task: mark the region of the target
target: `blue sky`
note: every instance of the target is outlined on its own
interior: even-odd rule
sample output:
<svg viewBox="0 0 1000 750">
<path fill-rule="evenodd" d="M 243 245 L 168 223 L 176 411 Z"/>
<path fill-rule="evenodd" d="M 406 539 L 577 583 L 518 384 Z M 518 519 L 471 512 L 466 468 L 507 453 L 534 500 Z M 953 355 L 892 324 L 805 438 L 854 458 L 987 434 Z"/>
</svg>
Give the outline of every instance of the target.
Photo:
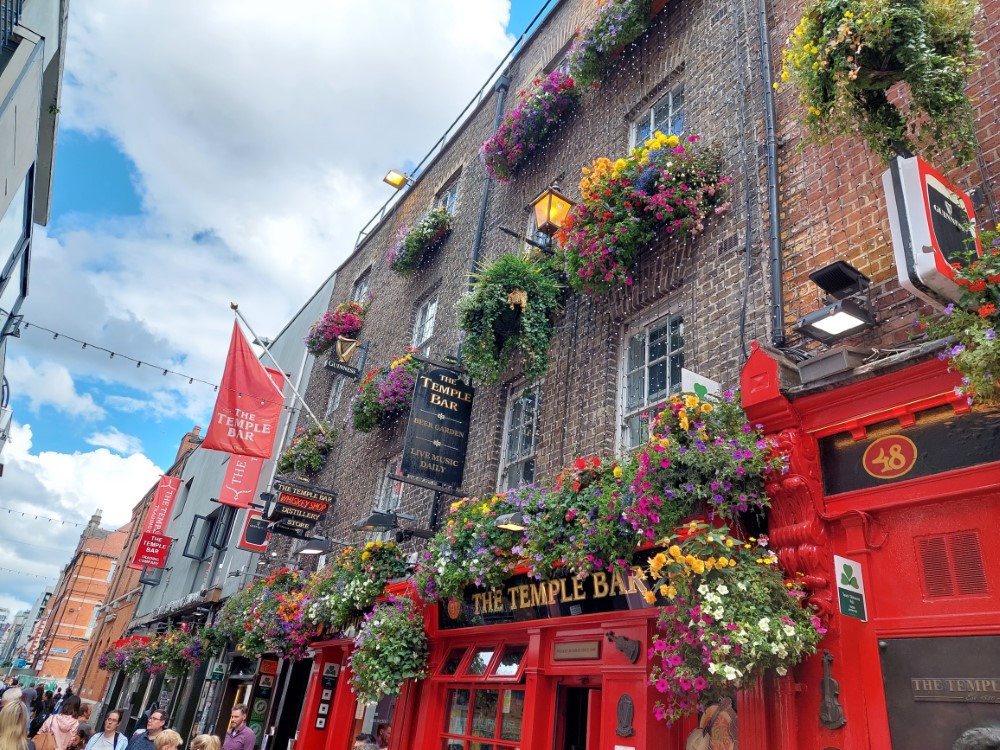
<svg viewBox="0 0 1000 750">
<path fill-rule="evenodd" d="M 408 0 L 392 0 L 394 13 L 355 3 L 305 0 L 300 15 L 311 19 L 307 30 L 296 17 L 274 18 L 267 0 L 220 0 L 212 7 L 193 2 L 136 4 L 130 0 L 74 0 L 70 7 L 69 35 L 50 223 L 36 230 L 31 291 L 22 310 L 28 322 L 61 333 L 59 338 L 30 326 L 8 346 L 7 376 L 11 383 L 15 428 L 3 455 L 2 507 L 15 510 L 0 532 L 0 605 L 14 609 L 31 604 L 42 580 L 4 573 L 4 569 L 55 578 L 75 545 L 79 527 L 100 507 L 106 526 L 116 526 L 174 459 L 179 440 L 195 424 L 203 424 L 214 397 L 213 389 L 161 371 L 163 367 L 218 383 L 233 321 L 228 302 L 236 300 L 261 335 L 274 335 L 350 251 L 359 228 L 387 196 L 380 178 L 388 166 L 417 162 L 469 100 L 545 0 L 424 0 L 418 9 Z M 408 49 L 406 62 L 381 56 L 376 39 Z M 92 350 L 97 345 L 160 367 L 144 367 Z M 384 112 L 407 111 L 407 127 L 401 131 Z M 260 38 L 295 40 L 271 44 L 262 60 Z M 32 519 L 37 510 L 66 524 Z M 22 551 L 16 542 L 41 535 Z M 86 350 L 66 336 L 90 342 Z M 353 77 L 335 74 L 351 66 Z"/>
</svg>

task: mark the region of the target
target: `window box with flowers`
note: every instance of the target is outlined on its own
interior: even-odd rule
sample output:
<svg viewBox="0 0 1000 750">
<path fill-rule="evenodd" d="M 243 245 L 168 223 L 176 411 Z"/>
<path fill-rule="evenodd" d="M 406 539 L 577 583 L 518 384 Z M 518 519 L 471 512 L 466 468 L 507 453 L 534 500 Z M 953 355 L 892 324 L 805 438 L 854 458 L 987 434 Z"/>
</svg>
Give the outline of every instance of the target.
<svg viewBox="0 0 1000 750">
<path fill-rule="evenodd" d="M 424 679 L 427 675 L 426 667 L 428 647 L 423 618 L 419 609 L 410 598 L 390 596 L 387 601 L 379 603 L 370 613 L 366 614 L 354 642 L 349 661 L 351 671 L 350 686 L 360 703 L 373 703 L 385 696 L 398 695 L 404 682 L 409 679 Z"/>
<path fill-rule="evenodd" d="M 768 506 L 769 501 L 764 489 L 766 475 L 782 468 L 782 459 L 774 455 L 774 446 L 762 436 L 759 429 L 749 424 L 735 394 L 728 390 L 719 397 L 709 396 L 701 388 L 697 394 L 687 393 L 672 396 L 650 425 L 650 440 L 638 457 L 639 464 L 634 484 L 637 500 L 625 513 L 636 530 L 651 542 L 669 534 L 683 518 L 696 515 L 713 520 L 717 518 L 733 521 L 743 512 Z"/>
<path fill-rule="evenodd" d="M 386 366 L 372 370 L 365 376 L 353 401 L 352 408 L 354 429 L 363 432 L 371 432 L 377 427 L 386 424 L 408 409 L 412 399 L 417 376 L 422 363 L 414 357 L 415 351 L 408 347 L 406 353 Z"/>
<path fill-rule="evenodd" d="M 291 474 L 296 473 L 306 475 L 313 475 L 321 470 L 332 447 L 336 434 L 336 430 L 331 424 L 325 422 L 307 427 L 298 427 L 288 448 L 283 451 L 277 462 L 277 471 L 282 474 Z"/>
<path fill-rule="evenodd" d="M 266 653 L 277 653 L 280 657 L 295 660 L 303 658 L 307 653 L 310 641 L 317 636 L 317 629 L 305 616 L 309 601 L 304 589 L 305 580 L 298 572 L 283 568 L 233 595 L 221 609 L 216 626 L 221 634 L 234 642 L 238 651 L 252 659 Z"/>
<path fill-rule="evenodd" d="M 537 151 L 562 120 L 579 103 L 580 93 L 572 77 L 556 69 L 544 78 L 535 79 L 534 83 L 539 89 L 530 95 L 525 91 L 520 91 L 518 103 L 503 119 L 495 134 L 485 141 L 480 148 L 480 155 L 488 175 L 492 179 L 503 182 L 510 180 L 521 166 Z"/>
<path fill-rule="evenodd" d="M 945 0 L 810 0 L 783 53 L 782 80 L 791 80 L 797 89 L 804 112 L 804 123 L 814 141 L 824 143 L 836 136 L 861 136 L 875 153 L 887 160 L 895 156 L 897 142 L 912 151 L 916 142 L 937 150 L 952 150 L 960 163 L 972 157 L 975 147 L 974 118 L 966 89 L 973 64 L 979 54 L 973 38 L 974 25 L 979 9 L 978 1 L 956 2 Z M 899 81 L 907 84 L 909 108 L 900 108 L 889 90 Z"/>
<path fill-rule="evenodd" d="M 373 541 L 362 546 L 345 548 L 331 565 L 311 576 L 306 587 L 310 602 L 306 615 L 311 622 L 341 631 L 360 615 L 369 610 L 379 597 L 384 594 L 385 586 L 394 579 L 405 575 L 407 568 L 405 556 L 394 542 Z"/>
<path fill-rule="evenodd" d="M 311 328 L 305 340 L 306 349 L 312 354 L 318 356 L 323 354 L 334 347 L 338 339 L 342 338 L 353 339 L 360 332 L 365 314 L 371 301 L 369 297 L 362 302 L 349 301 L 338 304 L 334 311 L 325 313 Z"/>
<path fill-rule="evenodd" d="M 570 284 L 576 292 L 604 296 L 619 287 L 632 285 L 633 266 L 641 249 L 648 245 L 662 232 L 679 239 L 700 235 L 713 217 L 728 211 L 726 196 L 731 178 L 722 174 L 721 154 L 718 149 L 699 146 L 700 136 L 695 135 L 683 139 L 657 131 L 648 141 L 632 150 L 629 156 L 613 161 L 602 156 L 584 171 L 579 187 L 583 198 L 569 213 L 564 225 L 557 234 Z"/>
<path fill-rule="evenodd" d="M 963 263 L 956 263 L 955 281 L 963 290 L 959 303 L 947 305 L 941 316 L 924 320 L 930 338 L 952 338 L 952 342 L 939 358 L 948 360 L 949 367 L 962 375 L 961 392 L 971 400 L 984 405 L 1000 405 L 1000 310 L 1000 234 L 993 232 L 982 232 L 979 237 L 984 250 L 981 258 L 972 253 Z"/>
<path fill-rule="evenodd" d="M 744 542 L 730 536 L 728 529 L 696 520 L 663 540 L 666 550 L 649 559 L 647 602 L 661 604 L 657 634 L 652 638 L 650 684 L 664 697 L 655 704 L 654 717 L 671 723 L 745 687 L 766 670 L 773 669 L 782 675 L 813 652 L 826 631 L 818 617 L 801 605 L 805 592 L 798 578 L 788 578 L 779 566 L 777 555 L 768 549 L 765 537 Z"/>
<path fill-rule="evenodd" d="M 388 260 L 391 270 L 404 276 L 412 275 L 419 267 L 424 258 L 440 245 L 451 230 L 452 216 L 445 206 L 433 209 L 420 219 L 417 224 L 411 227 L 403 225 L 398 233 L 397 241 L 389 251 Z"/>
<path fill-rule="evenodd" d="M 496 383 L 507 363 L 519 352 L 523 355 L 525 376 L 532 379 L 545 373 L 548 367 L 548 347 L 554 331 L 553 317 L 558 307 L 560 291 L 551 262 L 547 259 L 536 260 L 530 253 L 515 254 L 507 253 L 480 271 L 470 292 L 456 303 L 459 324 L 463 337 L 463 362 L 473 379 L 485 383 Z"/>
</svg>

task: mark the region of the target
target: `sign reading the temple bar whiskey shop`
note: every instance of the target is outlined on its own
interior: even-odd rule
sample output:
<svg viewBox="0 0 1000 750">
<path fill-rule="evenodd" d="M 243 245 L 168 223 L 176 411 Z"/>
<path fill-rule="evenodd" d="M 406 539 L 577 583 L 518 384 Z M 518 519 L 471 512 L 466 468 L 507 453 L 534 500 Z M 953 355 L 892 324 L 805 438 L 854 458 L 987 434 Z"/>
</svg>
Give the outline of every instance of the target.
<svg viewBox="0 0 1000 750">
<path fill-rule="evenodd" d="M 455 600 L 439 603 L 439 628 L 450 629 L 596 613 L 648 608 L 642 594 L 647 590 L 644 582 L 619 567 L 611 571 L 596 571 L 585 579 L 558 577 L 545 581 L 537 581 L 524 575 L 512 577 L 500 588 L 487 590 L 476 587 L 468 587 L 461 601 Z"/>
<path fill-rule="evenodd" d="M 401 470 L 403 475 L 422 479 L 456 489 L 461 485 L 468 442 L 468 435 L 475 389 L 461 380 L 458 372 L 426 364 L 418 376 L 404 442 Z"/>
<path fill-rule="evenodd" d="M 308 533 L 336 501 L 336 494 L 330 490 L 320 489 L 293 482 L 278 480 L 272 485 L 278 496 L 277 501 L 268 518 L 275 523 L 271 530 L 276 532 L 296 536 Z"/>
</svg>

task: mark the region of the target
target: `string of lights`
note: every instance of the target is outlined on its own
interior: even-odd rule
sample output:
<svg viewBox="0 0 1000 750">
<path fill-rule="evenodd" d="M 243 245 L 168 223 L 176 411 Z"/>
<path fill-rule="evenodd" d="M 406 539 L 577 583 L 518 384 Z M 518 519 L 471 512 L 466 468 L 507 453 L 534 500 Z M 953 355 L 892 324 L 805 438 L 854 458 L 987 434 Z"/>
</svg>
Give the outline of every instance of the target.
<svg viewBox="0 0 1000 750">
<path fill-rule="evenodd" d="M 32 518 L 35 520 L 44 520 L 70 526 L 84 527 L 88 524 L 69 521 L 52 517 L 19 511 L 18 510 L 0 507 L 0 511 L 5 511 L 9 514 L 16 514 L 28 518 Z"/>
<path fill-rule="evenodd" d="M 19 576 L 24 576 L 42 579 L 45 580 L 57 580 L 57 577 L 53 576 L 45 576 L 7 568 L 3 567 L 0 567 L 0 572 L 13 573 Z"/>
<path fill-rule="evenodd" d="M 20 324 L 23 330 L 35 329 L 52 335 L 53 340 L 63 340 L 79 344 L 83 350 L 88 349 L 108 354 L 111 361 L 115 359 L 135 363 L 136 369 L 140 369 L 144 366 L 155 371 L 162 371 L 163 376 L 172 375 L 188 380 L 188 385 L 197 383 L 212 387 L 216 392 L 220 389 L 220 385 L 200 378 L 159 365 L 144 361 L 126 354 L 108 349 L 104 347 L 51 329 L 28 321 L 24 321 Z M 297 408 L 283 404 L 283 410 L 290 411 L 297 411 Z M 265 399 L 260 399 L 262 403 L 278 403 Z"/>
</svg>

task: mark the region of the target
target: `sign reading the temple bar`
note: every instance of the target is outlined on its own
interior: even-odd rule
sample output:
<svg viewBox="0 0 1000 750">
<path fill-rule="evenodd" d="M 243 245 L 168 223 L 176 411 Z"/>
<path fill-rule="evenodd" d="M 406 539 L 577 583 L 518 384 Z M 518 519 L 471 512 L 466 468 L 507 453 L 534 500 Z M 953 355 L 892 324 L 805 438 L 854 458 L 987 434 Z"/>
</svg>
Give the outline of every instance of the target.
<svg viewBox="0 0 1000 750">
<path fill-rule="evenodd" d="M 336 494 L 331 491 L 293 482 L 278 480 L 272 485 L 278 496 L 275 506 L 272 510 L 269 519 L 275 521 L 272 531 L 298 536 L 309 532 L 336 501 Z"/>
<path fill-rule="evenodd" d="M 157 533 L 144 532 L 141 536 L 133 559 L 129 567 L 135 569 L 142 569 L 143 567 L 158 568 L 164 568 L 170 550 L 171 538 Z"/>
<path fill-rule="evenodd" d="M 403 475 L 422 479 L 452 488 L 458 488 L 462 482 L 475 389 L 460 379 L 459 372 L 431 365 L 425 365 L 417 379 L 404 442 L 401 470 Z"/>
</svg>

